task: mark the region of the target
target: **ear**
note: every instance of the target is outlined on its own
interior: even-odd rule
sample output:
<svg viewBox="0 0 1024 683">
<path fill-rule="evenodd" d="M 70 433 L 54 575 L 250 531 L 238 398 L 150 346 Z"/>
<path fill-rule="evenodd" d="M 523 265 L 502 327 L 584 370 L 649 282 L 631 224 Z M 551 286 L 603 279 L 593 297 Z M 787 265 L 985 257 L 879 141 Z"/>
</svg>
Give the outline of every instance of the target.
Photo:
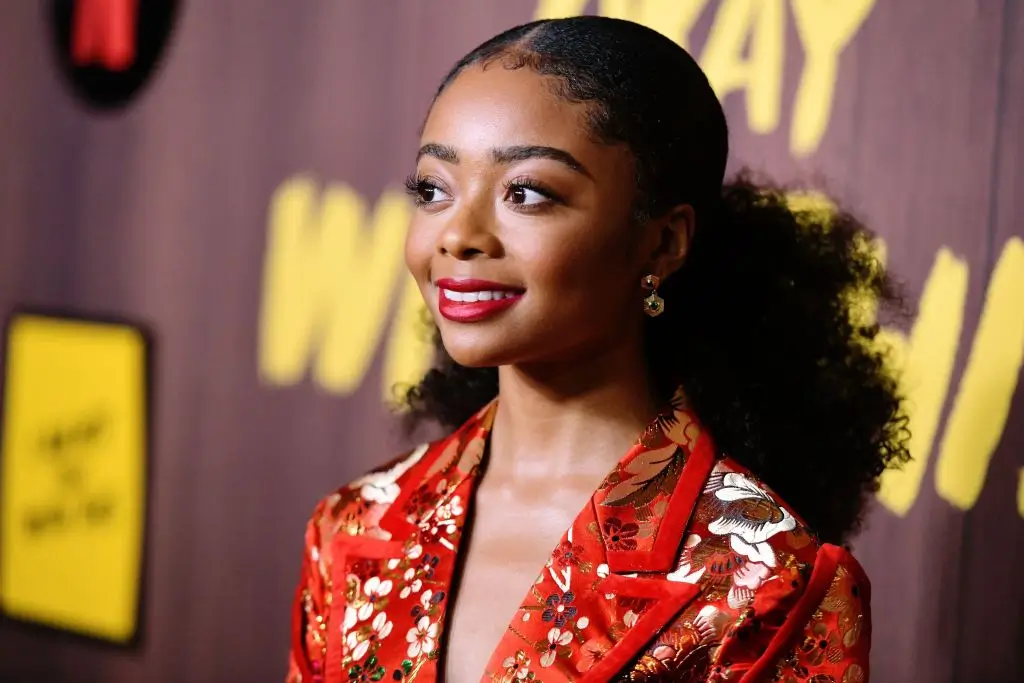
<svg viewBox="0 0 1024 683">
<path fill-rule="evenodd" d="M 650 255 L 649 264 L 650 272 L 663 280 L 678 270 L 684 263 L 691 244 L 695 223 L 695 214 L 692 206 L 684 203 L 673 208 L 667 213 L 651 221 L 648 228 L 653 232 L 652 241 L 656 245 Z"/>
</svg>

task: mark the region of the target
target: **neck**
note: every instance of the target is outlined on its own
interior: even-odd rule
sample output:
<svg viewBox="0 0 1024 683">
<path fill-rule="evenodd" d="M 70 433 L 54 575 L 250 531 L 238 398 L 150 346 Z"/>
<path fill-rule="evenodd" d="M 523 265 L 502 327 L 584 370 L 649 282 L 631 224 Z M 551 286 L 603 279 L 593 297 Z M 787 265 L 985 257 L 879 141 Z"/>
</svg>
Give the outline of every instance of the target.
<svg viewBox="0 0 1024 683">
<path fill-rule="evenodd" d="M 626 453 L 658 409 L 647 376 L 644 360 L 636 344 L 586 356 L 578 362 L 507 366 L 499 368 L 499 405 L 491 438 L 491 471 L 529 479 L 538 476 L 569 477 L 598 469 L 604 474 Z"/>
</svg>

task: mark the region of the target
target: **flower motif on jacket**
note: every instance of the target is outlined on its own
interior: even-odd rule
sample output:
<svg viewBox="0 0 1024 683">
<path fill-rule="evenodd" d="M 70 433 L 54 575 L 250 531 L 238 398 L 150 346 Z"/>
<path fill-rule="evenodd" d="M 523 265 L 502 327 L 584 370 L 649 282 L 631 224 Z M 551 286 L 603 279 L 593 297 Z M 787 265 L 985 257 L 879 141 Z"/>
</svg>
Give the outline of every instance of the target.
<svg viewBox="0 0 1024 683">
<path fill-rule="evenodd" d="M 696 584 L 706 572 L 706 566 L 694 566 L 694 561 L 690 551 L 701 543 L 701 536 L 692 534 L 687 537 L 682 555 L 675 571 L 666 575 L 667 580 Z"/>
<path fill-rule="evenodd" d="M 542 619 L 546 622 L 553 622 L 556 627 L 561 628 L 565 626 L 566 621 L 574 618 L 577 612 L 577 608 L 571 604 L 575 599 L 575 595 L 570 591 L 559 594 L 560 593 L 554 593 L 548 596 L 545 602 L 545 609 L 542 614 Z"/>
<path fill-rule="evenodd" d="M 773 535 L 795 529 L 797 525 L 796 519 L 750 478 L 740 473 L 730 472 L 723 474 L 714 474 L 709 480 L 709 488 L 713 490 L 715 498 L 723 502 L 721 515 L 707 526 L 712 534 L 727 536 L 733 550 L 753 562 L 758 562 L 771 567 L 776 567 L 775 553 L 768 541 Z"/>
<path fill-rule="evenodd" d="M 352 660 L 359 662 L 369 652 L 372 647 L 377 646 L 390 634 L 393 628 L 393 624 L 384 612 L 379 612 L 368 627 L 364 627 L 357 630 L 349 630 L 346 640 L 346 647 Z"/>
<path fill-rule="evenodd" d="M 375 610 L 385 606 L 387 597 L 391 592 L 393 585 L 392 581 L 388 580 L 382 581 L 378 576 L 373 576 L 366 581 L 363 585 L 364 601 L 360 606 L 358 610 L 358 617 L 360 621 L 368 620 Z"/>
<path fill-rule="evenodd" d="M 571 542 L 567 540 L 559 544 L 553 552 L 551 560 L 553 565 L 561 570 L 573 567 L 580 569 L 585 572 L 589 572 L 591 565 L 583 559 L 584 547 L 580 544 Z"/>
<path fill-rule="evenodd" d="M 531 661 L 523 650 L 517 650 L 514 657 L 510 656 L 505 659 L 502 664 L 505 676 L 504 680 L 510 681 L 515 680 L 523 680 L 528 678 L 530 674 L 529 668 Z"/>
<path fill-rule="evenodd" d="M 438 622 L 432 622 L 428 616 L 421 616 L 413 628 L 409 629 L 406 635 L 406 640 L 408 644 L 407 653 L 409 657 L 414 659 L 420 656 L 421 653 L 428 654 L 433 651 L 437 643 L 439 634 Z"/>
<path fill-rule="evenodd" d="M 769 540 L 778 534 L 792 531 L 798 527 L 797 520 L 751 477 L 719 465 L 709 478 L 699 505 L 698 515 L 707 521 L 707 535 L 692 533 L 686 539 L 675 570 L 666 576 L 669 580 L 697 584 L 715 584 L 727 590 L 727 607 L 738 610 L 749 604 L 758 588 L 775 573 L 782 562 Z"/>
<path fill-rule="evenodd" d="M 415 465 L 423 456 L 426 452 L 429 444 L 424 444 L 417 448 L 390 468 L 368 474 L 352 482 L 350 488 L 359 490 L 359 494 L 364 500 L 380 504 L 391 504 L 396 500 L 400 492 L 400 488 L 397 482 L 399 478 Z"/>
<path fill-rule="evenodd" d="M 638 524 L 631 522 L 623 523 L 623 521 L 616 517 L 611 517 L 604 522 L 603 529 L 607 546 L 611 550 L 616 550 L 631 551 L 637 549 L 637 542 L 635 539 L 641 530 Z"/>
<path fill-rule="evenodd" d="M 566 657 L 572 652 L 569 646 L 573 639 L 573 635 L 571 631 L 564 631 L 556 627 L 549 630 L 547 636 L 547 642 L 540 660 L 541 666 L 546 668 L 552 666 L 559 656 Z"/>
</svg>

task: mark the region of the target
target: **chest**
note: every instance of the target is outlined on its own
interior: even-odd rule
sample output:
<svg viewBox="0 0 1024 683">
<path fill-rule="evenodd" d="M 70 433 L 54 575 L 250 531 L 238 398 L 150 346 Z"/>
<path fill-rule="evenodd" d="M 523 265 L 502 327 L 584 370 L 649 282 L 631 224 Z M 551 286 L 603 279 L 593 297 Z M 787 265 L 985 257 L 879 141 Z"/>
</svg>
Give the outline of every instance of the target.
<svg viewBox="0 0 1024 683">
<path fill-rule="evenodd" d="M 560 498 L 540 498 L 529 504 L 511 500 L 499 490 L 489 491 L 485 489 L 479 493 L 469 534 L 465 539 L 457 595 L 449 621 L 446 654 L 447 679 L 456 683 L 479 681 L 496 647 L 507 631 L 517 612 L 537 582 L 561 536 L 572 523 L 581 503 L 571 492 Z M 570 506 L 579 503 L 571 513 Z"/>
<path fill-rule="evenodd" d="M 472 479 L 424 476 L 420 485 L 405 489 L 380 520 L 381 534 L 334 536 L 324 563 L 334 587 L 324 657 L 327 664 L 324 680 L 392 680 L 422 683 L 512 680 L 531 674 L 548 683 L 613 681 L 699 594 L 698 585 L 666 576 L 677 571 L 679 547 L 702 483 L 707 481 L 715 459 L 710 449 L 698 449 L 684 465 L 683 453 L 668 447 L 655 451 L 641 451 L 599 489 L 592 483 L 578 490 L 562 481 L 554 490 L 528 486 L 528 500 L 482 483 L 474 491 Z"/>
</svg>

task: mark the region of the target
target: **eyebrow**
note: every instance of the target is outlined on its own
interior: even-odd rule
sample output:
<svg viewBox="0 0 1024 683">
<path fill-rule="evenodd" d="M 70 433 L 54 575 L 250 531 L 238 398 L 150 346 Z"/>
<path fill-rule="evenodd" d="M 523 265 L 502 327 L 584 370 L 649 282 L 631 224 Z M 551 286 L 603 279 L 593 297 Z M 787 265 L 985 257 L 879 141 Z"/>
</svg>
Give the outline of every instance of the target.
<svg viewBox="0 0 1024 683">
<path fill-rule="evenodd" d="M 458 155 L 454 147 L 447 145 L 432 143 L 426 143 L 419 150 L 416 157 L 417 162 L 424 156 L 430 156 L 445 162 L 455 164 L 459 163 Z"/>
<path fill-rule="evenodd" d="M 593 177 L 585 167 L 572 155 L 566 151 L 555 147 L 534 145 L 519 145 L 491 149 L 491 155 L 494 161 L 501 164 L 508 164 L 529 159 L 538 158 L 549 159 L 562 163 L 572 170 L 592 179 Z M 420 148 L 417 155 L 417 161 L 424 156 L 430 156 L 447 163 L 458 164 L 459 160 L 458 154 L 454 147 L 436 143 L 427 143 Z"/>
</svg>

